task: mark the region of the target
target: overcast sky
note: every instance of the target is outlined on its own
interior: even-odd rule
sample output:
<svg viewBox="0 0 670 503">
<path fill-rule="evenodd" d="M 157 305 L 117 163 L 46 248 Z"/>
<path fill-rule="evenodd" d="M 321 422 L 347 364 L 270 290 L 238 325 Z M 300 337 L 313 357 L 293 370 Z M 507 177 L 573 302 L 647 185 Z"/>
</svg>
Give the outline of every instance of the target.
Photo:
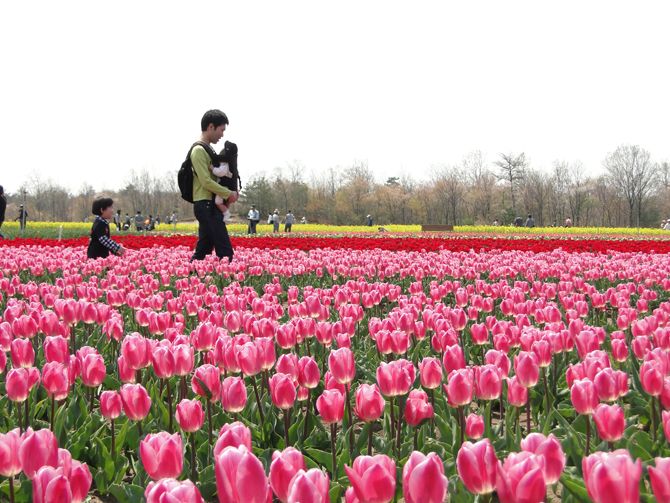
<svg viewBox="0 0 670 503">
<path fill-rule="evenodd" d="M 533 166 L 548 169 L 555 159 L 580 160 L 589 175 L 602 171 L 602 159 L 620 143 L 636 143 L 649 150 L 655 160 L 670 160 L 670 89 L 667 28 L 670 11 L 667 2 L 569 1 L 471 1 L 467 2 L 323 1 L 113 1 L 4 1 L 0 6 L 0 38 L 2 74 L 0 81 L 0 183 L 11 193 L 32 175 L 52 179 L 76 192 L 86 181 L 96 189 L 121 187 L 131 171 L 146 169 L 157 175 L 176 171 L 199 130 L 200 117 L 207 108 L 220 108 L 228 114 L 231 123 L 224 137 L 239 144 L 242 180 L 298 161 L 305 166 L 305 180 L 328 168 L 366 161 L 379 181 L 402 173 L 425 180 L 441 165 L 458 163 L 470 150 L 480 149 L 490 163 L 501 152 L 526 152 Z"/>
</svg>

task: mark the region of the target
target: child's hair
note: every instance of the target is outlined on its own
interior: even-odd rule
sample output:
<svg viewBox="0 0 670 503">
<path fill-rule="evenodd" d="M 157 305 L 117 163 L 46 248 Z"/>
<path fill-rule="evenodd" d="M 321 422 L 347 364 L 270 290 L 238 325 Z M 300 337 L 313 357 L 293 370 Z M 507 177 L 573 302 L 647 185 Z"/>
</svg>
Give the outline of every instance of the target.
<svg viewBox="0 0 670 503">
<path fill-rule="evenodd" d="M 209 125 L 209 124 L 213 124 L 215 128 L 225 124 L 225 125 L 229 125 L 229 120 L 225 113 L 217 109 L 212 110 L 208 110 L 203 116 L 201 120 L 201 131 L 206 131 Z"/>
<path fill-rule="evenodd" d="M 113 205 L 113 200 L 110 198 L 99 198 L 94 200 L 92 204 L 92 214 L 100 216 L 105 209 Z"/>
</svg>

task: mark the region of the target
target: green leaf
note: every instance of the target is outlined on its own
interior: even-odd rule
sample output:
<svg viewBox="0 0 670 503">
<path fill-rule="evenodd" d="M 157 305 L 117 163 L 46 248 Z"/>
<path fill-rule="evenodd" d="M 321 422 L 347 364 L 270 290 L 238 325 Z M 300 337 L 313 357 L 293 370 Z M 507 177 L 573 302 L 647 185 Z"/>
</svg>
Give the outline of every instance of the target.
<svg viewBox="0 0 670 503">
<path fill-rule="evenodd" d="M 329 473 L 332 473 L 332 454 L 318 449 L 310 448 L 306 448 L 305 453 L 322 467 L 326 468 Z"/>
<path fill-rule="evenodd" d="M 138 485 L 132 484 L 114 484 L 109 488 L 109 492 L 116 498 L 119 503 L 132 503 L 142 501 L 144 497 L 144 488 Z"/>
<path fill-rule="evenodd" d="M 567 473 L 565 473 L 561 476 L 560 481 L 564 488 L 574 497 L 579 501 L 584 503 L 588 503 L 591 501 L 589 497 L 583 481 Z"/>
</svg>

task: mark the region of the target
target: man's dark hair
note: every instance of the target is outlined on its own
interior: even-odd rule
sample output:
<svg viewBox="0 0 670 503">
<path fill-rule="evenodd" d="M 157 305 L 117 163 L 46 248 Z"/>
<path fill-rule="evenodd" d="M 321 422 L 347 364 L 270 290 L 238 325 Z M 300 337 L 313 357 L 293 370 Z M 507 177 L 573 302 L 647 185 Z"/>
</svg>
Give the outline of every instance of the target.
<svg viewBox="0 0 670 503">
<path fill-rule="evenodd" d="M 201 120 L 201 131 L 206 131 L 209 125 L 209 124 L 213 124 L 215 128 L 225 124 L 225 125 L 229 125 L 229 120 L 225 113 L 217 109 L 206 111 Z"/>
<path fill-rule="evenodd" d="M 113 200 L 110 198 L 100 198 L 93 201 L 92 208 L 92 214 L 100 216 L 105 209 L 113 205 Z"/>
<path fill-rule="evenodd" d="M 4 194 L 4 190 L 3 186 L 0 185 L 0 195 Z"/>
</svg>

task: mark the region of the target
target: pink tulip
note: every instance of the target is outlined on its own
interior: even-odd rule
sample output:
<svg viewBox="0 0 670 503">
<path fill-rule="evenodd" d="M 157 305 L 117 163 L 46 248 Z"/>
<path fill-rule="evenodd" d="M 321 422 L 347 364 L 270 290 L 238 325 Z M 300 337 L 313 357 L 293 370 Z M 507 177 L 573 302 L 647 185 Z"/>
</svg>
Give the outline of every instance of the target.
<svg viewBox="0 0 670 503">
<path fill-rule="evenodd" d="M 138 333 L 132 333 L 124 337 L 121 346 L 121 353 L 129 368 L 136 370 L 148 367 L 151 363 L 151 342 Z"/>
<path fill-rule="evenodd" d="M 320 371 L 317 362 L 312 357 L 304 356 L 298 360 L 298 381 L 301 387 L 312 389 L 317 387 L 320 380 Z"/>
<path fill-rule="evenodd" d="M 395 360 L 389 363 L 382 362 L 376 371 L 377 383 L 382 394 L 388 397 L 398 396 L 407 394 L 413 383 L 415 378 L 415 370 L 413 364 L 406 360 L 402 359 L 400 360 Z"/>
<path fill-rule="evenodd" d="M 171 435 L 164 431 L 154 434 L 149 434 L 141 441 L 139 450 L 141 459 L 145 470 L 149 476 L 154 480 L 158 480 L 164 478 L 176 478 L 180 476 L 183 468 L 183 446 L 181 436 L 177 433 Z"/>
<path fill-rule="evenodd" d="M 476 440 L 482 437 L 484 433 L 485 429 L 485 425 L 483 417 L 474 413 L 472 413 L 467 416 L 466 420 L 465 429 L 465 435 L 469 438 Z"/>
<path fill-rule="evenodd" d="M 92 388 L 96 388 L 102 384 L 107 374 L 103 357 L 99 354 L 94 353 L 88 354 L 80 359 L 81 369 L 81 378 L 84 385 Z"/>
<path fill-rule="evenodd" d="M 70 353 L 69 355 L 68 340 L 58 334 L 57 336 L 49 336 L 45 338 L 43 346 L 44 355 L 47 362 L 58 362 L 66 365 L 69 360 Z"/>
<path fill-rule="evenodd" d="M 218 438 L 214 450 L 215 457 L 227 447 L 235 447 L 244 446 L 251 451 L 251 431 L 242 422 L 237 421 L 235 422 L 226 424 L 220 429 Z"/>
<path fill-rule="evenodd" d="M 529 388 L 535 386 L 539 379 L 539 367 L 537 358 L 535 354 L 531 352 L 522 351 L 514 358 L 514 367 L 516 376 L 520 385 Z"/>
<path fill-rule="evenodd" d="M 375 384 L 362 384 L 356 389 L 355 400 L 355 413 L 363 422 L 369 422 L 378 420 L 384 412 L 385 402 L 378 388 Z"/>
<path fill-rule="evenodd" d="M 596 408 L 593 416 L 599 436 L 603 440 L 609 442 L 614 442 L 620 439 L 623 435 L 625 427 L 625 419 L 623 409 L 618 405 L 599 404 Z"/>
<path fill-rule="evenodd" d="M 664 370 L 658 362 L 653 360 L 643 362 L 640 368 L 640 381 L 645 392 L 654 397 L 660 396 L 663 390 Z"/>
<path fill-rule="evenodd" d="M 337 390 L 324 390 L 324 392 L 317 398 L 316 407 L 323 422 L 327 424 L 338 423 L 342 421 L 344 413 L 344 396 Z"/>
<path fill-rule="evenodd" d="M 334 378 L 341 384 L 347 384 L 353 381 L 355 376 L 356 370 L 353 352 L 349 348 L 344 347 L 330 352 L 328 360 L 329 369 Z"/>
<path fill-rule="evenodd" d="M 177 344 L 172 347 L 172 351 L 175 365 L 174 370 L 175 375 L 182 376 L 186 376 L 193 370 L 194 362 L 194 352 L 193 347 L 188 344 Z"/>
<path fill-rule="evenodd" d="M 474 394 L 474 377 L 472 369 L 459 369 L 451 372 L 448 377 L 447 384 L 443 386 L 447 394 L 449 405 L 453 407 L 460 407 L 468 404 L 472 401 Z"/>
<path fill-rule="evenodd" d="M 217 492 L 220 503 L 266 503 L 268 496 L 268 483 L 262 463 L 244 446 L 238 447 L 228 447 L 215 456 L 215 468 Z"/>
<path fill-rule="evenodd" d="M 664 432 L 667 441 L 670 442 L 670 412 L 666 411 L 662 411 L 662 420 Z"/>
<path fill-rule="evenodd" d="M 503 463 L 499 461 L 496 483 L 497 493 L 501 503 L 539 503 L 545 501 L 546 491 L 546 483 L 544 477 L 542 458 L 525 451 L 518 453 L 511 453 Z"/>
<path fill-rule="evenodd" d="M 46 429 L 35 431 L 29 428 L 24 434 L 18 453 L 23 472 L 31 480 L 40 468 L 46 465 L 56 467 L 58 463 L 58 446 L 56 437 L 50 430 Z"/>
<path fill-rule="evenodd" d="M 531 433 L 521 441 L 521 450 L 534 454 L 539 457 L 543 458 L 543 468 L 544 480 L 547 485 L 551 485 L 557 482 L 562 474 L 566 464 L 566 458 L 561 445 L 557 438 L 552 433 L 547 437 L 540 433 Z"/>
<path fill-rule="evenodd" d="M 615 361 L 620 362 L 625 362 L 628 358 L 628 348 L 625 340 L 619 339 L 613 339 L 611 342 L 611 346 L 612 356 Z"/>
<path fill-rule="evenodd" d="M 153 481 L 148 484 L 144 494 L 147 503 L 205 503 L 199 490 L 190 480 L 180 481 L 173 479 L 167 478 L 157 481 Z"/>
<path fill-rule="evenodd" d="M 290 482 L 288 490 L 287 503 L 330 503 L 329 488 L 329 476 L 320 469 L 314 468 L 307 471 L 299 470 L 295 475 Z"/>
<path fill-rule="evenodd" d="M 233 414 L 241 412 L 245 408 L 247 401 L 247 392 L 246 387 L 242 378 L 235 376 L 229 376 L 224 379 L 221 386 L 221 395 L 220 397 L 222 406 L 225 411 Z"/>
<path fill-rule="evenodd" d="M 474 368 L 475 390 L 477 397 L 483 400 L 494 400 L 500 397 L 502 390 L 502 379 L 498 368 L 493 365 L 485 365 Z"/>
<path fill-rule="evenodd" d="M 18 368 L 12 369 L 7 373 L 5 385 L 6 392 L 9 399 L 15 402 L 24 402 L 27 398 L 31 390 L 40 380 L 40 376 L 39 372 L 36 368 L 32 367 L 30 368 Z"/>
<path fill-rule="evenodd" d="M 56 400 L 62 400 L 67 397 L 70 386 L 70 382 L 67 367 L 61 363 L 55 361 L 44 364 L 42 371 L 42 384 L 46 391 L 49 397 L 52 397 Z"/>
<path fill-rule="evenodd" d="M 345 465 L 345 470 L 357 499 L 362 503 L 378 503 L 389 502 L 394 498 L 396 483 L 396 468 L 395 463 L 392 459 L 385 455 L 379 455 L 373 456 L 358 456 L 354 461 L 352 467 Z"/>
<path fill-rule="evenodd" d="M 237 346 L 237 359 L 241 369 L 245 376 L 254 376 L 261 372 L 262 368 L 262 362 L 258 347 L 252 342 L 248 342 L 240 346 Z"/>
<path fill-rule="evenodd" d="M 423 390 L 413 390 L 410 393 L 405 405 L 405 419 L 408 424 L 415 427 L 420 426 L 424 421 L 433 417 L 434 413 L 432 405 L 428 401 L 428 396 Z"/>
<path fill-rule="evenodd" d="M 443 358 L 443 364 L 447 375 L 454 371 L 465 367 L 465 361 L 463 352 L 462 348 L 457 344 L 455 344 L 445 348 Z"/>
<path fill-rule="evenodd" d="M 174 354 L 171 348 L 166 346 L 157 346 L 153 351 L 151 356 L 152 360 L 152 365 L 154 372 L 159 379 L 167 379 L 175 375 L 175 363 Z"/>
<path fill-rule="evenodd" d="M 200 430 L 204 422 L 204 413 L 202 405 L 200 401 L 196 400 L 183 399 L 177 406 L 175 416 L 180 427 L 183 431 L 191 433 Z"/>
<path fill-rule="evenodd" d="M 431 357 L 425 357 L 419 365 L 419 370 L 421 385 L 427 389 L 435 389 L 440 387 L 443 377 L 442 366 L 439 359 Z"/>
<path fill-rule="evenodd" d="M 72 503 L 72 493 L 69 481 L 63 473 L 61 469 L 57 469 L 50 466 L 45 466 L 39 469 L 32 480 L 33 489 L 32 494 L 32 499 L 33 503 L 48 503 L 55 502 Z"/>
<path fill-rule="evenodd" d="M 589 497 L 596 503 L 611 502 L 614 495 L 618 503 L 638 503 L 640 498 L 639 491 L 639 486 L 642 470 L 641 463 L 639 459 L 634 463 L 627 450 L 617 450 L 610 453 L 600 451 L 582 459 L 582 468 L 584 481 Z"/>
<path fill-rule="evenodd" d="M 220 372 L 218 368 L 210 364 L 205 364 L 195 369 L 195 371 L 191 381 L 191 389 L 198 395 L 207 398 L 210 402 L 215 403 L 220 398 L 221 390 Z"/>
<path fill-rule="evenodd" d="M 117 363 L 119 378 L 122 383 L 135 383 L 137 374 L 135 370 L 129 367 L 123 356 L 121 356 L 117 359 Z"/>
<path fill-rule="evenodd" d="M 99 400 L 100 402 L 100 411 L 102 416 L 107 419 L 112 420 L 117 418 L 121 415 L 122 409 L 122 403 L 121 396 L 118 392 L 109 390 L 101 393 Z"/>
<path fill-rule="evenodd" d="M 21 444 L 21 435 L 20 430 L 17 428 L 6 433 L 0 433 L 0 475 L 6 477 L 13 477 L 21 472 L 21 462 L 19 456 L 19 448 Z"/>
<path fill-rule="evenodd" d="M 427 456 L 415 450 L 410 456 L 403 469 L 402 479 L 403 481 L 403 495 L 406 503 L 443 503 L 447 497 L 448 481 L 444 474 L 444 467 L 442 462 L 435 452 L 431 452 Z"/>
<path fill-rule="evenodd" d="M 491 349 L 486 352 L 485 357 L 485 363 L 488 364 L 495 365 L 498 369 L 500 371 L 501 377 L 507 377 L 509 373 L 510 367 L 510 362 L 509 358 L 505 352 L 499 351 L 495 349 Z"/>
<path fill-rule="evenodd" d="M 298 366 L 298 358 L 296 354 L 292 353 L 288 353 L 286 354 L 282 354 L 277 360 L 276 365 L 276 369 L 277 373 L 281 373 L 285 374 L 290 375 L 292 379 L 297 381 L 299 373 Z"/>
<path fill-rule="evenodd" d="M 123 411 L 128 418 L 135 421 L 141 421 L 148 415 L 151 405 L 151 400 L 145 388 L 139 384 L 124 384 L 120 390 L 120 394 L 123 406 Z"/>
<path fill-rule="evenodd" d="M 271 488 L 278 499 L 283 503 L 287 501 L 289 490 L 289 484 L 298 471 L 307 469 L 305 463 L 303 453 L 292 447 L 288 447 L 282 451 L 274 451 L 269 473 L 269 480 Z"/>
<path fill-rule="evenodd" d="M 25 368 L 34 366 L 35 354 L 32 343 L 29 339 L 17 338 L 11 341 L 10 348 L 12 364 L 14 368 L 23 367 Z"/>
<path fill-rule="evenodd" d="M 588 379 L 581 379 L 574 382 L 570 388 L 571 400 L 576 412 L 583 415 L 592 415 L 598 404 L 598 398 L 594 383 Z"/>
<path fill-rule="evenodd" d="M 649 477 L 653 493 L 656 499 L 660 503 L 670 503 L 670 458 L 665 458 L 655 457 L 655 467 L 650 466 L 648 467 Z"/>
<path fill-rule="evenodd" d="M 296 387 L 292 378 L 292 377 L 286 374 L 276 373 L 269 379 L 269 384 L 272 402 L 277 407 L 283 410 L 287 410 L 292 408 L 297 397 Z"/>
<path fill-rule="evenodd" d="M 474 494 L 488 494 L 494 491 L 496 487 L 496 482 L 497 466 L 498 462 L 495 450 L 489 439 L 484 439 L 473 444 L 467 440 L 458 451 L 456 463 L 458 474 L 468 491 Z"/>
</svg>

